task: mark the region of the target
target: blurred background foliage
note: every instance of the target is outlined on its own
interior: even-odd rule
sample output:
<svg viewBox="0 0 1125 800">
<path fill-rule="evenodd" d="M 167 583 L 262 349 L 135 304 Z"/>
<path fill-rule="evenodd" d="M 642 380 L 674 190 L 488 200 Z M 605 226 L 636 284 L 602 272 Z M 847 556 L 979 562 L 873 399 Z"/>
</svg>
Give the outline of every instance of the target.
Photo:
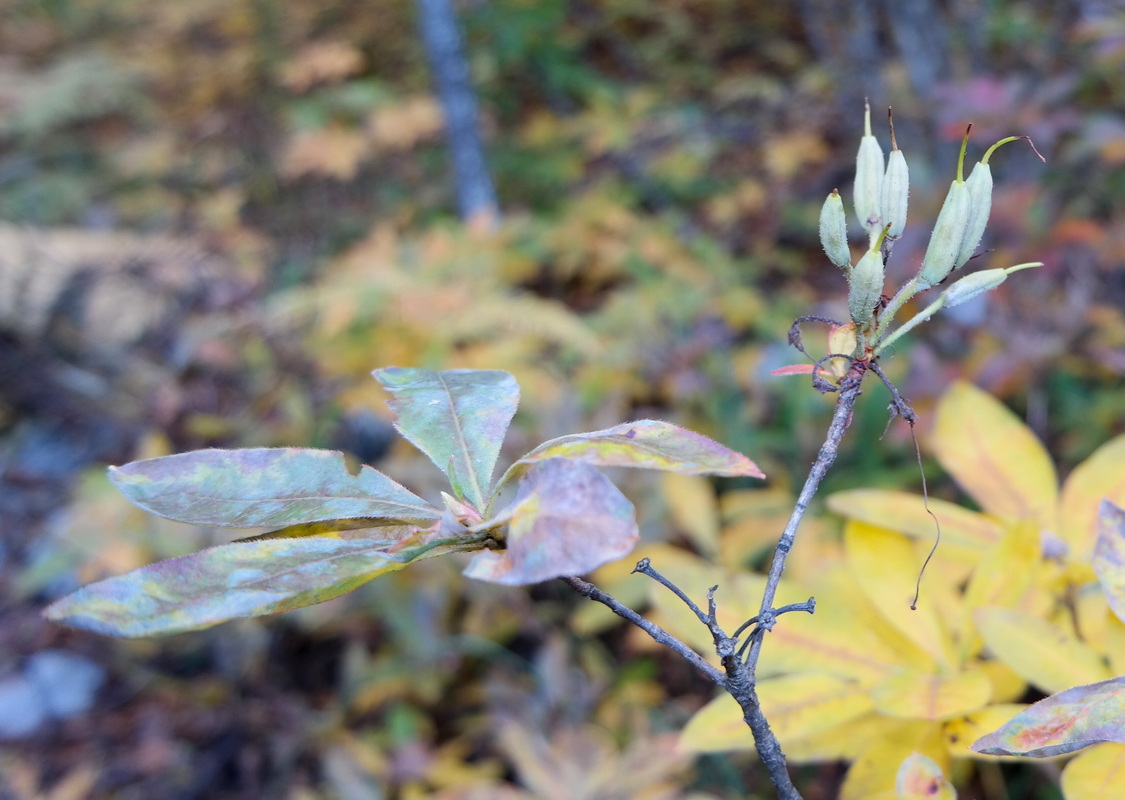
<svg viewBox="0 0 1125 800">
<path fill-rule="evenodd" d="M 37 613 L 46 600 L 90 580 L 223 540 L 221 532 L 184 529 L 129 509 L 104 481 L 102 464 L 204 446 L 314 445 L 346 449 L 426 494 L 436 490 L 436 472 L 396 439 L 369 370 L 383 365 L 509 369 L 525 394 L 506 452 L 519 453 L 546 437 L 652 415 L 690 426 L 752 456 L 771 476 L 765 491 L 620 477 L 639 509 L 646 538 L 702 553 L 760 551 L 819 445 L 831 405 L 800 380 L 769 378 L 769 369 L 797 361 L 784 336 L 798 314 L 846 317 L 844 282 L 819 251 L 815 218 L 826 193 L 849 188 L 864 96 L 893 110 L 914 178 L 910 225 L 888 268 L 897 283 L 915 271 L 969 121 L 974 155 L 1002 135 L 1031 135 L 1048 164 L 1012 147 L 996 157 L 997 194 L 982 263 L 1047 262 L 961 312 L 926 325 L 884 365 L 924 419 L 953 377 L 966 377 L 1014 406 L 1048 445 L 1064 473 L 1125 426 L 1125 16 L 1116 3 L 1078 0 L 760 3 L 749 0 L 468 0 L 457 5 L 503 219 L 491 235 L 456 220 L 454 183 L 413 4 L 407 0 L 192 0 L 0 0 L 0 569 L 0 674 L 9 689 L 34 654 L 61 649 L 96 664 L 105 683 L 82 711 L 21 730 L 0 727 L 0 798 L 30 798 L 722 798 L 771 795 L 748 755 L 691 760 L 676 752 L 674 733 L 711 692 L 687 667 L 548 584 L 524 592 L 462 581 L 453 565 L 428 562 L 321 607 L 160 641 L 115 642 L 43 625 Z M 827 489 L 918 484 L 912 443 L 899 425 L 884 433 L 886 393 L 873 385 Z M 806 797 L 833 797 L 842 766 L 801 767 Z M 724 526 L 715 491 L 748 505 L 761 527 Z M 1008 774 L 1010 797 L 1053 797 L 1045 781 Z M 927 461 L 932 491 L 956 499 L 954 487 Z M 641 605 L 648 589 L 619 583 Z"/>
</svg>

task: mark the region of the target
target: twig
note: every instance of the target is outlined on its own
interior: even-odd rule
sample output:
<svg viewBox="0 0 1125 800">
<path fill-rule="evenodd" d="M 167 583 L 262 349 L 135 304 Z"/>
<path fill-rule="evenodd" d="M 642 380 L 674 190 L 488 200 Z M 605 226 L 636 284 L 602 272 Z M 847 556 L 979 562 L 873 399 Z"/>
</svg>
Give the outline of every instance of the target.
<svg viewBox="0 0 1125 800">
<path fill-rule="evenodd" d="M 658 643 L 667 646 L 687 661 L 706 677 L 721 688 L 727 689 L 727 680 L 721 671 L 716 668 L 688 646 L 661 628 L 618 601 L 617 599 L 588 582 L 576 577 L 562 577 L 561 580 L 583 596 L 607 606 L 612 611 L 643 630 Z"/>
<path fill-rule="evenodd" d="M 835 461 L 840 443 L 851 421 L 853 409 L 861 393 L 862 378 L 866 372 L 860 372 L 853 377 L 849 376 L 842 384 L 832 421 L 823 444 L 804 484 L 789 520 L 778 543 L 768 575 L 759 615 L 759 628 L 766 632 L 773 628 L 772 608 L 787 556 L 793 546 L 797 530 L 826 472 Z M 754 637 L 745 663 L 752 684 L 764 637 Z"/>
</svg>

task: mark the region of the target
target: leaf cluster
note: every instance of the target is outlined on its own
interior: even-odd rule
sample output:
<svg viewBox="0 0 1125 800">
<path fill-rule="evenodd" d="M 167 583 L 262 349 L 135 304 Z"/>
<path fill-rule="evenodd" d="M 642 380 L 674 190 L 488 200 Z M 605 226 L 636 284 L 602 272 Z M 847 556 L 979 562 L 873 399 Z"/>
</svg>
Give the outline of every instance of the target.
<svg viewBox="0 0 1125 800">
<path fill-rule="evenodd" d="M 258 535 L 158 563 L 91 585 L 49 606 L 47 617 L 107 634 L 137 636 L 195 630 L 233 618 L 278 613 L 336 598 L 375 578 L 421 560 L 463 552 L 475 553 L 464 574 L 498 584 L 527 584 L 590 571 L 631 551 L 639 537 L 632 504 L 595 467 L 628 467 L 664 470 L 690 475 L 764 476 L 753 462 L 707 438 L 661 421 L 642 420 L 595 432 L 558 437 L 523 455 L 494 483 L 491 476 L 520 394 L 512 375 L 498 371 L 385 368 L 374 374 L 391 397 L 399 431 L 438 466 L 450 481 L 452 494 L 443 494 L 444 508 L 432 505 L 369 466 L 349 474 L 339 453 L 294 448 L 200 451 L 134 462 L 110 470 L 113 483 L 137 506 L 166 518 L 197 525 L 272 529 Z M 516 488 L 514 500 L 500 508 L 501 492 L 512 483 Z"/>
</svg>

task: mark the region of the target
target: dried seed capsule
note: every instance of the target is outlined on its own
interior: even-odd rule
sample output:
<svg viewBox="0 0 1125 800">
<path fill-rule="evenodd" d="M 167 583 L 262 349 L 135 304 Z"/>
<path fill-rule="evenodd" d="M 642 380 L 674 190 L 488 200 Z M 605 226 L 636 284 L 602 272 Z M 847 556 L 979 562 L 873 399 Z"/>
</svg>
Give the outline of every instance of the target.
<svg viewBox="0 0 1125 800">
<path fill-rule="evenodd" d="M 820 239 L 825 252 L 833 264 L 847 271 L 851 269 L 851 255 L 847 241 L 846 222 L 843 204 L 838 191 L 834 189 L 824 202 L 820 214 Z"/>
<path fill-rule="evenodd" d="M 884 283 L 884 265 L 880 246 L 876 245 L 861 258 L 849 274 L 849 311 L 858 331 L 869 331 L 873 318 L 874 310 L 882 295 Z"/>
<path fill-rule="evenodd" d="M 852 354 L 856 350 L 857 344 L 856 327 L 854 322 L 831 327 L 828 342 L 828 353 L 837 353 Z M 829 370 L 838 382 L 845 378 L 851 366 L 851 362 L 843 358 L 834 358 L 829 361 Z"/>
<path fill-rule="evenodd" d="M 893 125 L 888 112 L 892 150 L 888 157 L 886 171 L 882 181 L 880 209 L 882 224 L 890 226 L 886 235 L 893 239 L 899 238 L 904 230 L 907 214 L 909 183 L 908 169 L 904 155 L 897 147 Z"/>
<path fill-rule="evenodd" d="M 1042 266 L 1042 262 L 1030 262 L 1003 269 L 989 269 L 973 273 L 958 280 L 945 291 L 942 296 L 944 308 L 951 308 L 966 302 L 1001 285 L 1011 273 L 1024 269 Z"/>
<path fill-rule="evenodd" d="M 969 220 L 970 202 L 969 190 L 963 178 L 963 159 L 968 137 L 968 129 L 962 143 L 956 178 L 951 185 L 939 214 L 924 257 L 922 267 L 917 278 L 920 290 L 932 287 L 946 278 L 958 264 L 956 260 L 959 256 Z"/>
<path fill-rule="evenodd" d="M 870 115 L 870 106 L 867 104 L 865 112 L 865 134 L 862 138 L 857 155 L 853 199 L 857 216 L 870 237 L 877 236 L 882 229 L 880 208 L 882 183 L 884 174 L 884 156 L 880 145 L 871 132 Z"/>
</svg>

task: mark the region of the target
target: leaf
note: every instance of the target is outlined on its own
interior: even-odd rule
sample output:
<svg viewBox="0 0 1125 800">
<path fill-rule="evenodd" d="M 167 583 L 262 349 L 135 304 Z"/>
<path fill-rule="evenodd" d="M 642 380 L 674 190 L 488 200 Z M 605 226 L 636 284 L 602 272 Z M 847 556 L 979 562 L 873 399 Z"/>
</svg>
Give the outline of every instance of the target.
<svg viewBox="0 0 1125 800">
<path fill-rule="evenodd" d="M 1090 747 L 1067 763 L 1061 775 L 1061 786 L 1066 800 L 1103 800 L 1113 796 L 1114 791 L 1125 784 L 1125 745 L 1108 743 Z"/>
<path fill-rule="evenodd" d="M 811 736 L 862 716 L 872 708 L 872 702 L 867 689 L 858 683 L 823 673 L 806 673 L 759 681 L 758 688 L 762 708 L 777 738 L 783 742 Z M 724 692 L 698 711 L 684 727 L 679 747 L 690 752 L 710 752 L 730 750 L 753 749 L 754 743 L 741 709 L 732 696 Z"/>
<path fill-rule="evenodd" d="M 885 728 L 881 735 L 873 739 L 849 768 L 839 794 L 840 800 L 893 800 L 897 797 L 896 789 L 899 767 L 911 753 L 918 752 L 930 758 L 944 771 L 949 769 L 949 758 L 940 734 L 940 728 L 929 722 L 903 722 L 899 726 Z"/>
<path fill-rule="evenodd" d="M 897 800 L 955 800 L 957 795 L 952 784 L 946 780 L 941 767 L 932 759 L 920 753 L 913 752 L 901 763 L 896 776 L 896 790 Z"/>
<path fill-rule="evenodd" d="M 1116 677 L 1092 684 L 1073 687 L 1034 703 L 997 730 L 985 735 L 970 746 L 975 752 L 991 755 L 1015 755 L 1039 758 L 1066 754 L 1094 744 L 1109 742 L 1125 743 L 1125 677 Z"/>
<path fill-rule="evenodd" d="M 1093 567 L 1110 606 L 1119 619 L 1125 622 L 1125 511 L 1108 500 L 1103 500 L 1099 508 L 1097 524 L 1097 540 L 1093 558 Z"/>
<path fill-rule="evenodd" d="M 519 402 L 519 387 L 511 374 L 496 370 L 450 370 L 439 372 L 430 370 L 391 367 L 374 371 L 373 376 L 394 397 L 388 404 L 397 417 L 396 427 L 405 438 L 428 456 L 449 478 L 451 483 L 479 511 L 484 511 L 489 484 L 502 442 Z"/>
<path fill-rule="evenodd" d="M 688 475 L 743 476 L 765 478 L 764 473 L 748 458 L 702 435 L 662 421 L 641 420 L 598 431 L 568 435 L 547 441 L 522 457 L 513 465 L 499 482 L 501 486 L 526 471 L 532 464 L 550 458 L 561 457 L 603 467 L 630 467 L 662 470 Z"/>
<path fill-rule="evenodd" d="M 946 721 L 942 726 L 942 733 L 948 754 L 956 758 L 973 757 L 984 758 L 970 749 L 970 744 L 989 731 L 993 730 L 1027 708 L 1027 704 L 1009 703 L 993 703 L 985 707 Z"/>
<path fill-rule="evenodd" d="M 942 720 L 976 710 L 988 703 L 992 690 L 991 683 L 986 675 L 979 671 L 939 674 L 927 674 L 914 670 L 903 669 L 875 688 L 872 694 L 876 709 L 889 716 L 913 719 Z"/>
<path fill-rule="evenodd" d="M 974 616 L 979 630 L 989 649 L 1029 683 L 1046 692 L 1057 692 L 1076 683 L 1094 683 L 1109 677 L 1101 657 L 1086 644 L 1042 618 L 1016 609 L 986 608 L 977 610 Z"/>
<path fill-rule="evenodd" d="M 476 555 L 464 571 L 466 576 L 490 582 L 514 585 L 531 584 L 557 577 L 584 574 L 630 553 L 639 538 L 633 505 L 608 479 L 591 466 L 568 459 L 549 459 L 534 467 L 520 483 L 513 505 L 497 516 L 509 518 L 506 549 L 500 552 L 484 551 Z"/>
<path fill-rule="evenodd" d="M 133 462 L 109 470 L 110 478 L 126 498 L 141 508 L 167 518 L 196 525 L 236 527 L 282 526 L 344 518 L 383 518 L 407 521 L 431 521 L 441 516 L 439 511 L 383 474 L 365 465 L 357 476 L 349 475 L 340 452 L 291 448 L 266 448 L 233 450 L 209 449 Z"/>
<path fill-rule="evenodd" d="M 965 491 L 979 503 L 986 512 L 1011 520 L 1034 518 L 1045 530 L 1056 531 L 1058 487 L 1054 466 L 1043 445 L 1017 416 L 988 394 L 967 383 L 957 382 L 939 402 L 932 446 L 939 461 Z"/>
<path fill-rule="evenodd" d="M 166 560 L 90 585 L 53 603 L 44 612 L 48 618 L 105 634 L 130 637 L 174 633 L 203 628 L 234 618 L 273 614 L 329 600 L 350 591 L 384 573 L 396 571 L 433 548 L 432 543 L 392 554 L 386 551 L 393 542 L 376 539 L 349 540 L 314 537 L 225 544 L 178 558 Z"/>
<path fill-rule="evenodd" d="M 1069 545 L 1071 559 L 1082 562 L 1088 561 L 1095 546 L 1100 505 L 1104 498 L 1120 505 L 1125 505 L 1125 434 L 1115 438 L 1100 447 L 1073 470 L 1064 483 L 1060 504 L 1060 535 Z"/>
<path fill-rule="evenodd" d="M 854 577 L 841 566 L 828 572 L 818 584 L 816 612 L 812 615 L 787 615 L 769 635 L 769 647 L 763 648 L 759 672 L 767 674 L 807 671 L 824 672 L 855 680 L 869 687 L 881 682 L 905 664 L 921 667 L 931 667 L 934 660 L 883 618 L 860 589 Z"/>
<path fill-rule="evenodd" d="M 971 614 L 978 608 L 998 606 L 1003 607 L 1015 606 L 1040 572 L 1041 558 L 1040 531 L 1033 520 L 1026 520 L 1012 526 L 979 562 L 970 579 L 965 592 L 965 602 L 960 621 L 960 641 L 962 661 L 966 660 L 979 650 L 981 640 L 975 629 L 975 622 Z"/>
<path fill-rule="evenodd" d="M 923 497 L 903 492 L 878 489 L 859 489 L 837 492 L 828 497 L 827 505 L 830 510 L 845 517 L 900 532 L 912 537 L 929 541 L 937 534 L 934 519 L 926 512 Z M 987 549 L 1000 539 L 1004 527 L 988 517 L 937 498 L 929 498 L 929 506 L 941 524 L 942 546 L 953 544 L 979 550 Z"/>
<path fill-rule="evenodd" d="M 881 615 L 902 634 L 924 650 L 939 664 L 951 667 L 955 662 L 953 643 L 942 618 L 952 612 L 943 596 L 941 604 L 934 601 L 920 602 L 916 611 L 909 608 L 916 589 L 916 579 L 921 562 L 911 541 L 899 534 L 853 520 L 845 528 L 845 543 L 847 562 L 853 575 L 865 594 Z M 935 583 L 923 588 L 933 596 L 940 587 Z"/>
</svg>

